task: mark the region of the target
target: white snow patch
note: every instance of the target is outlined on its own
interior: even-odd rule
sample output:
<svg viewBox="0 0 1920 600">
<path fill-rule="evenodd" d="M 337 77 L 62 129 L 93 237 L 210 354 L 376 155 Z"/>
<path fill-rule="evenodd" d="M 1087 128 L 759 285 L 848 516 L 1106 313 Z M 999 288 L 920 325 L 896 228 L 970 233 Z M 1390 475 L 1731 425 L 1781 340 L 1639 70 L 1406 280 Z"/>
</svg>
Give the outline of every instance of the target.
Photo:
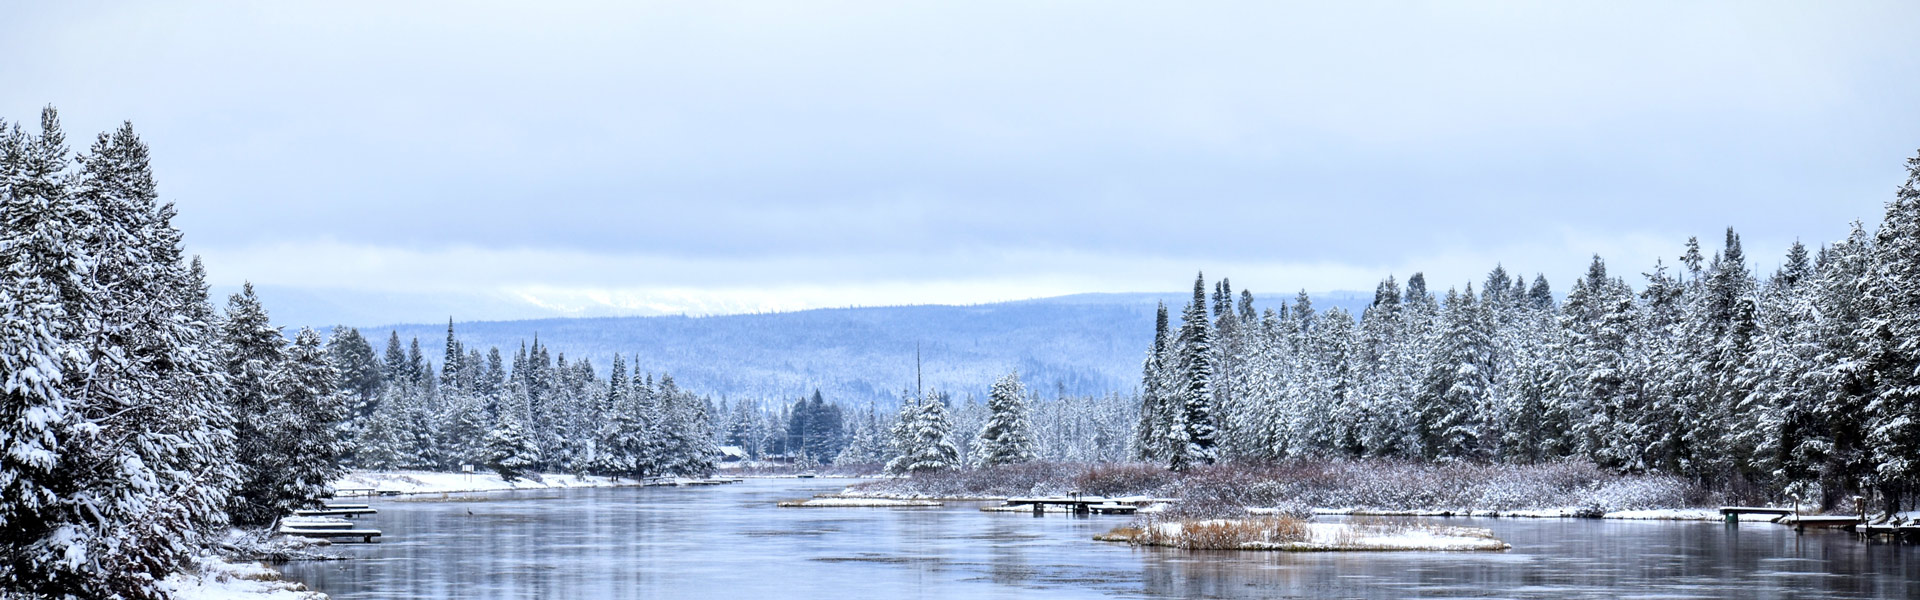
<svg viewBox="0 0 1920 600">
<path fill-rule="evenodd" d="M 1240 545 L 1241 550 L 1318 551 L 1498 551 L 1510 549 L 1510 545 L 1494 537 L 1490 530 L 1482 528 L 1420 525 L 1394 528 L 1391 532 L 1349 523 L 1306 523 L 1307 540 L 1292 542 L 1247 542 Z M 1153 524 L 1154 533 L 1165 539 L 1178 540 L 1184 525 L 1180 522 Z M 1207 524 L 1225 524 L 1233 521 L 1223 519 L 1197 522 Z"/>
<path fill-rule="evenodd" d="M 160 582 L 159 586 L 168 591 L 177 600 L 323 600 L 329 597 L 324 594 L 306 590 L 303 584 L 283 580 L 279 572 L 261 563 L 231 563 L 212 554 L 200 557 L 195 570 L 170 576 Z"/>
<path fill-rule="evenodd" d="M 778 504 L 782 507 L 938 507 L 944 505 L 940 502 L 934 501 L 867 498 L 814 498 L 809 500 L 799 501 L 784 501 Z"/>
</svg>

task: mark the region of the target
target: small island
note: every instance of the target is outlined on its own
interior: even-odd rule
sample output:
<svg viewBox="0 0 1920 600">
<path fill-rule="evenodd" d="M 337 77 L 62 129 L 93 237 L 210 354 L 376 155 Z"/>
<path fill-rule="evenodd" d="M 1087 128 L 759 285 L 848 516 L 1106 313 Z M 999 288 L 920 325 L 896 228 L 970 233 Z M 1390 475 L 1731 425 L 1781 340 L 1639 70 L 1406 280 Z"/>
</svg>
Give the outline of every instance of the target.
<svg viewBox="0 0 1920 600">
<path fill-rule="evenodd" d="M 1355 519 L 1341 522 L 1317 523 L 1284 516 L 1151 522 L 1137 527 L 1123 527 L 1095 537 L 1098 541 L 1123 542 L 1138 546 L 1157 546 L 1196 550 L 1245 550 L 1302 552 L 1353 551 L 1502 551 L 1512 548 L 1486 528 L 1446 526 L 1403 519 Z"/>
</svg>

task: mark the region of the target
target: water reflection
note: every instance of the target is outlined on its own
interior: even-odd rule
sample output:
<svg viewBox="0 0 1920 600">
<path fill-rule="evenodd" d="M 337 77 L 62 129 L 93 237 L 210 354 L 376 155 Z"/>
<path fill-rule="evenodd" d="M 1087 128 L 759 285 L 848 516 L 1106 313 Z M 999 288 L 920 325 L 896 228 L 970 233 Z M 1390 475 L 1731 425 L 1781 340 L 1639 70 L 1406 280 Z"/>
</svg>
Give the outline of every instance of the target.
<svg viewBox="0 0 1920 600">
<path fill-rule="evenodd" d="M 1738 598 L 1920 598 L 1920 555 L 1913 547 L 1860 543 L 1844 533 L 1796 534 L 1774 525 L 1514 519 L 1451 520 L 1492 529 L 1515 548 L 1507 553 L 1316 553 L 1189 552 L 1092 542 L 1089 538 L 1128 519 L 981 513 L 966 505 L 937 509 L 779 509 L 775 501 L 838 489 L 844 482 L 813 480 L 757 480 L 731 486 L 525 492 L 478 502 L 376 502 L 382 513 L 369 522 L 387 533 L 385 544 L 345 548 L 357 560 L 286 565 L 285 573 L 341 600 L 364 598 L 908 598 L 1140 597 L 1155 598 L 1393 598 L 1420 597 L 1610 598 L 1626 596 Z"/>
</svg>

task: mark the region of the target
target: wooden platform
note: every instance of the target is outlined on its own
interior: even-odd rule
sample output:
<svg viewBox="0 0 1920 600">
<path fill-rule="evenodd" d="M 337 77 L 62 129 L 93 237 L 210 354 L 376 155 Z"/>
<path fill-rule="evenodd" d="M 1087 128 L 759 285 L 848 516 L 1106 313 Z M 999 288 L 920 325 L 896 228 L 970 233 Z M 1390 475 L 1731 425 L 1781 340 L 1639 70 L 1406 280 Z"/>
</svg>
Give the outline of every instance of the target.
<svg viewBox="0 0 1920 600">
<path fill-rule="evenodd" d="M 1801 531 L 1811 528 L 1844 528 L 1858 524 L 1862 521 L 1859 516 L 1843 516 L 1802 516 L 1780 520 L 1781 523 L 1793 526 L 1796 530 Z"/>
<path fill-rule="evenodd" d="M 364 543 L 375 543 L 375 540 L 381 536 L 380 530 L 374 529 L 311 528 L 305 527 L 296 528 L 288 527 L 283 527 L 277 531 L 282 534 L 313 538 L 329 539 L 350 538 L 359 538 Z"/>
<path fill-rule="evenodd" d="M 1718 510 L 1723 516 L 1732 515 L 1755 514 L 1769 514 L 1781 516 L 1790 516 L 1795 514 L 1796 510 L 1792 508 L 1768 507 L 1750 507 L 1724 506 Z"/>
<path fill-rule="evenodd" d="M 303 517 L 350 517 L 360 515 L 376 514 L 378 510 L 368 507 L 361 508 L 334 508 L 303 510 L 295 510 L 293 515 Z"/>
<path fill-rule="evenodd" d="M 1846 527 L 1847 531 L 1866 536 L 1883 536 L 1906 542 L 1920 541 L 1920 525 L 1883 525 L 1857 524 Z"/>
<path fill-rule="evenodd" d="M 1006 499 L 1005 505 L 1010 506 L 1031 505 L 1035 513 L 1043 513 L 1046 506 L 1067 506 L 1074 514 L 1133 514 L 1145 505 L 1175 501 L 1174 499 L 1143 497 L 1120 497 L 1114 498 L 1099 496 L 1069 495 L 1048 497 L 1018 497 Z"/>
</svg>

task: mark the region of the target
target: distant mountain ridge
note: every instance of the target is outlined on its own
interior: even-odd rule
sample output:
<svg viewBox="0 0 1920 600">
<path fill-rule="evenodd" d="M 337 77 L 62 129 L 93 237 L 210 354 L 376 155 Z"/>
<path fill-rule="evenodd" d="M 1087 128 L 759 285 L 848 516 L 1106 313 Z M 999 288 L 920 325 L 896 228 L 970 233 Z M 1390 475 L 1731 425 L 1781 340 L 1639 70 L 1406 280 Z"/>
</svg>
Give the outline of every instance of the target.
<svg viewBox="0 0 1920 600">
<path fill-rule="evenodd" d="M 709 316 L 646 316 L 455 322 L 456 335 L 470 348 L 497 346 L 509 360 L 516 348 L 534 338 L 571 361 L 586 357 L 603 377 L 615 351 L 650 373 L 671 373 L 680 387 L 719 398 L 793 399 L 819 388 L 828 398 L 841 402 L 890 404 L 915 383 L 915 352 L 922 356 L 922 374 L 926 387 L 982 397 L 993 379 L 1016 368 L 1030 387 L 1043 393 L 1096 394 L 1132 391 L 1137 385 L 1141 362 L 1151 341 L 1155 303 L 1165 301 L 1175 312 L 1191 295 L 1180 293 L 1078 294 L 971 306 L 933 305 L 819 309 L 780 313 Z M 417 336 L 430 359 L 440 362 L 447 323 L 359 327 L 380 353 L 391 332 L 398 332 L 403 344 Z M 1356 314 L 1371 302 L 1372 293 L 1336 292 L 1312 296 L 1317 310 L 1340 306 Z M 1293 302 L 1292 295 L 1256 295 L 1256 308 Z"/>
</svg>

